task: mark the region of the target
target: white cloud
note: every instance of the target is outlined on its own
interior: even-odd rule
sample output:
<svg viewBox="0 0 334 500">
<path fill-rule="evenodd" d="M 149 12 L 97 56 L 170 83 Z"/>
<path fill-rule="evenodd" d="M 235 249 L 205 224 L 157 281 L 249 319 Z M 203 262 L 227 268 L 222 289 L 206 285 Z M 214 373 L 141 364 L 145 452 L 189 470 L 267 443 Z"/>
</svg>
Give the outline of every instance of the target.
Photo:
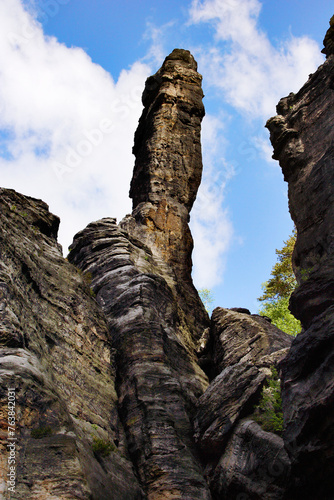
<svg viewBox="0 0 334 500">
<path fill-rule="evenodd" d="M 257 0 L 193 0 L 190 12 L 190 18 L 193 23 L 209 23 L 213 25 L 215 30 L 215 39 L 209 47 L 202 51 L 201 66 L 205 68 L 206 80 L 224 93 L 224 98 L 238 110 L 255 118 L 267 119 L 275 113 L 275 107 L 279 99 L 292 91 L 297 91 L 307 79 L 309 73 L 315 70 L 323 60 L 319 47 L 316 42 L 306 37 L 297 38 L 292 36 L 278 47 L 274 47 L 270 42 L 267 36 L 259 27 L 257 23 L 262 4 Z"/>
<path fill-rule="evenodd" d="M 230 246 L 233 235 L 233 230 L 227 210 L 223 208 L 224 195 L 226 184 L 234 174 L 234 170 L 232 166 L 226 164 L 224 157 L 225 145 L 221 137 L 224 126 L 222 118 L 206 115 L 203 121 L 202 132 L 203 166 L 203 178 L 191 216 L 191 229 L 195 243 L 193 257 L 194 268 L 193 277 L 196 288 L 211 288 L 222 282 L 224 270 L 226 254 Z"/>
<path fill-rule="evenodd" d="M 60 241 L 66 247 L 71 243 L 73 235 L 91 221 L 102 216 L 122 217 L 132 209 L 128 194 L 134 161 L 132 154 L 133 137 L 142 108 L 141 95 L 146 77 L 150 72 L 149 65 L 137 62 L 128 70 L 123 70 L 116 81 L 101 67 L 93 62 L 81 48 L 68 48 L 53 38 L 45 37 L 42 28 L 29 12 L 24 10 L 19 0 L 2 0 L 0 7 L 0 130 L 0 142 L 5 153 L 0 161 L 1 186 L 11 187 L 25 194 L 44 199 L 55 213 L 61 217 Z"/>
<path fill-rule="evenodd" d="M 144 61 L 147 60 L 155 66 L 160 67 L 162 63 L 167 55 L 165 46 L 168 35 L 170 30 L 175 27 L 176 23 L 175 21 L 170 21 L 161 26 L 157 26 L 149 20 L 146 24 L 146 30 L 143 36 L 144 40 L 148 40 L 150 43 L 150 47 L 147 54 L 143 59 Z"/>
</svg>

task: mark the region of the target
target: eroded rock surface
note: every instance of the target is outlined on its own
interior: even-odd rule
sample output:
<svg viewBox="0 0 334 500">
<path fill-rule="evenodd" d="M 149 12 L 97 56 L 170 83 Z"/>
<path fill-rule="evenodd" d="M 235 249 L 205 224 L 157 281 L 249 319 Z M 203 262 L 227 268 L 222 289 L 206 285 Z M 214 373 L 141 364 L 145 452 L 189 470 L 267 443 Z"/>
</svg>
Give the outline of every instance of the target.
<svg viewBox="0 0 334 500">
<path fill-rule="evenodd" d="M 276 366 L 287 355 L 291 342 L 291 337 L 277 328 L 264 318 L 250 314 L 248 310 L 216 308 L 212 314 L 211 331 L 206 354 L 211 363 L 211 373 L 218 373 L 202 396 L 198 399 L 194 419 L 194 437 L 206 465 L 206 474 L 215 498 L 219 499 L 238 498 L 237 495 L 250 494 L 249 498 L 265 499 L 270 498 L 278 498 L 282 491 L 274 480 L 267 481 L 266 474 L 261 479 L 261 473 L 255 472 L 258 468 L 263 471 L 264 462 L 263 451 L 268 456 L 274 456 L 277 451 L 277 436 L 261 431 L 261 450 L 253 465 L 253 470 L 250 464 L 255 451 L 250 448 L 246 451 L 240 443 L 240 430 L 237 426 L 240 419 L 253 413 L 254 406 L 259 402 L 262 387 L 271 374 L 271 368 Z M 243 455 L 238 458 L 228 458 L 235 445 L 236 449 L 233 453 Z M 248 430 L 242 440 L 250 439 Z M 247 475 L 247 466 L 251 477 L 238 477 Z M 269 491 L 276 491 L 275 495 L 269 496 Z M 252 496 L 257 488 L 259 496 Z M 258 438 L 253 436 L 255 442 Z"/>
<path fill-rule="evenodd" d="M 284 446 L 283 439 L 275 434 L 263 431 L 257 423 L 249 419 L 240 421 L 217 466 L 210 482 L 213 494 L 213 500 L 235 499 L 246 500 L 281 500 L 283 496 L 289 478 L 290 468 L 290 461 Z"/>
<path fill-rule="evenodd" d="M 120 413 L 125 427 L 130 453 L 141 482 L 150 500 L 173 498 L 209 499 L 210 495 L 196 451 L 191 420 L 197 399 L 208 386 L 208 379 L 197 363 L 196 343 L 209 323 L 207 314 L 192 283 L 191 274 L 192 237 L 188 226 L 190 210 L 194 202 L 201 178 L 202 168 L 200 137 L 200 126 L 204 111 L 202 100 L 201 77 L 197 72 L 197 65 L 189 51 L 175 49 L 165 60 L 160 70 L 147 80 L 143 96 L 144 109 L 135 136 L 134 152 L 136 159 L 130 192 L 133 202 L 133 212 L 122 220 L 118 227 L 114 219 L 104 219 L 91 224 L 74 238 L 69 259 L 92 277 L 92 287 L 108 321 L 110 334 L 116 350 L 117 370 L 117 389 L 119 396 Z"/>
<path fill-rule="evenodd" d="M 299 286 L 291 298 L 291 310 L 303 322 L 304 331 L 291 344 L 291 338 L 260 317 L 244 309 L 215 309 L 211 324 L 191 280 L 192 237 L 187 223 L 201 178 L 200 126 L 203 114 L 201 78 L 190 52 L 176 49 L 166 58 L 160 70 L 147 80 L 143 98 L 144 109 L 135 137 L 134 153 L 136 160 L 130 192 L 134 211 L 118 224 L 110 217 L 90 224 L 75 236 L 68 259 L 64 259 L 56 239 L 59 221 L 43 202 L 1 188 L 0 193 L 0 404 L 1 494 L 7 470 L 8 388 L 15 387 L 17 424 L 17 499 L 150 500 L 225 500 L 333 499 L 334 433 L 334 327 L 333 88 L 333 21 L 325 39 L 326 61 L 299 92 L 279 101 L 278 115 L 268 122 L 275 155 L 289 184 L 290 209 L 298 231 L 294 262 Z M 252 419 L 265 381 L 278 363 L 283 374 L 284 448 L 282 438 L 261 429 Z"/>
<path fill-rule="evenodd" d="M 202 77 L 197 71 L 197 64 L 188 50 L 175 49 L 165 60 L 162 66 L 156 74 L 147 79 L 143 96 L 144 109 L 135 136 L 133 151 L 136 157 L 130 193 L 133 203 L 133 213 L 121 222 L 121 226 L 148 246 L 156 257 L 161 259 L 166 265 L 166 272 L 174 283 L 172 287 L 176 300 L 184 313 L 185 319 L 194 337 L 198 339 L 201 335 L 204 328 L 208 326 L 208 317 L 191 279 L 193 241 L 188 224 L 190 211 L 195 200 L 202 173 L 202 161 L 200 137 L 201 121 L 204 115 L 203 96 L 201 85 Z"/>
<path fill-rule="evenodd" d="M 56 241 L 59 219 L 50 213 L 45 203 L 19 194 L 14 191 L 0 189 L 0 280 L 1 286 L 0 323 L 1 473 L 0 488 L 4 491 L 8 468 L 8 451 L 6 447 L 8 430 L 8 388 L 15 388 L 16 400 L 16 483 L 15 498 L 36 500 L 46 498 L 119 499 L 141 499 L 141 492 L 128 457 L 124 434 L 118 418 L 116 406 L 117 397 L 114 385 L 115 374 L 106 321 L 81 273 L 65 260 Z"/>
<path fill-rule="evenodd" d="M 333 20 L 324 40 L 326 60 L 296 95 L 292 94 L 280 101 L 277 107 L 278 115 L 267 122 L 274 150 L 274 158 L 278 159 L 289 187 L 289 203 L 291 215 L 297 228 L 297 239 L 293 257 L 293 265 L 299 285 L 291 297 L 290 306 L 292 312 L 302 323 L 305 330 L 294 340 L 290 352 L 282 365 L 283 373 L 283 406 L 286 429 L 284 436 L 285 443 L 292 459 L 292 482 L 286 497 L 290 500 L 321 498 L 328 499 L 334 498 L 334 482 L 332 473 L 334 466 L 334 436 L 333 432 L 334 408 L 333 358 L 334 350 L 334 134 L 333 129 L 334 87 Z"/>
<path fill-rule="evenodd" d="M 210 495 L 193 441 L 191 419 L 196 401 L 208 385 L 207 378 L 198 365 L 191 338 L 178 317 L 178 308 L 168 284 L 161 276 L 159 265 L 149 249 L 139 241 L 132 238 L 111 219 L 104 219 L 91 224 L 74 238 L 69 259 L 92 277 L 92 288 L 108 320 L 110 334 L 116 350 L 117 378 L 117 391 L 119 395 L 120 414 L 125 427 L 130 453 L 145 491 L 151 500 L 173 498 L 209 499 Z"/>
<path fill-rule="evenodd" d="M 264 382 L 271 374 L 270 368 L 277 365 L 286 355 L 291 344 L 291 337 L 280 330 L 265 319 L 258 316 L 217 307 L 213 312 L 208 350 L 211 351 L 211 373 L 218 374 L 205 392 L 197 401 L 197 409 L 194 420 L 195 432 L 195 439 L 203 454 L 209 456 L 220 456 L 230 434 L 239 418 L 252 411 L 253 406 L 257 401 Z"/>
<path fill-rule="evenodd" d="M 223 369 L 241 362 L 249 362 L 254 365 L 261 364 L 262 358 L 275 352 L 290 347 L 291 343 L 291 336 L 283 332 L 274 325 L 267 319 L 261 316 L 255 314 L 251 315 L 249 311 L 241 309 L 226 309 L 219 307 L 213 311 L 211 322 L 211 336 L 209 349 L 211 352 L 212 364 L 214 375 L 218 375 Z"/>
</svg>

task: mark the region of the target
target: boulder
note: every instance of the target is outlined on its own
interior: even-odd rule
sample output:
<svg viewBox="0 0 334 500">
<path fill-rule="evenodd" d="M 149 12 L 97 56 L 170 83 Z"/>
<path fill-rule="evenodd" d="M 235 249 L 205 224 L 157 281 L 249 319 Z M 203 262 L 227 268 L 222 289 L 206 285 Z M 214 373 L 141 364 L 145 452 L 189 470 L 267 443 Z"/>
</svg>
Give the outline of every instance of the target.
<svg viewBox="0 0 334 500">
<path fill-rule="evenodd" d="M 290 463 L 288 455 L 284 448 L 283 439 L 275 434 L 263 431 L 257 423 L 249 419 L 245 419 L 239 422 L 230 440 L 227 445 L 224 453 L 215 469 L 213 476 L 210 481 L 213 496 L 213 500 L 227 500 L 231 499 L 244 500 L 281 500 L 289 479 Z"/>
</svg>

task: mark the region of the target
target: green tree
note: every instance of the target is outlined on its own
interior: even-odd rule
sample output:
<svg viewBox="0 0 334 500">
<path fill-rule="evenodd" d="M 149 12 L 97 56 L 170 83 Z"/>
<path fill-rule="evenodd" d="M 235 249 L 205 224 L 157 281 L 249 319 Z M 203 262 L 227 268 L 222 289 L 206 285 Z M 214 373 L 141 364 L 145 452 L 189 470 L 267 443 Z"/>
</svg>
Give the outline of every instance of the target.
<svg viewBox="0 0 334 500">
<path fill-rule="evenodd" d="M 253 416 L 255 421 L 266 431 L 281 434 L 283 430 L 283 420 L 282 405 L 280 381 L 276 368 L 271 366 L 271 376 L 266 382 L 262 390 L 259 404 L 256 408 Z"/>
<path fill-rule="evenodd" d="M 296 231 L 294 230 L 292 235 L 288 239 L 281 250 L 276 250 L 276 254 L 278 259 L 271 272 L 271 278 L 261 286 L 264 292 L 258 300 L 263 303 L 259 310 L 259 313 L 270 318 L 273 324 L 287 333 L 296 336 L 301 330 L 301 324 L 290 312 L 288 308 L 290 296 L 297 284 L 292 267 L 292 254 L 296 238 Z"/>
<path fill-rule="evenodd" d="M 208 289 L 204 288 L 198 290 L 199 295 L 202 301 L 207 312 L 210 313 L 211 311 L 211 304 L 213 301 L 214 300 L 212 292 Z"/>
<path fill-rule="evenodd" d="M 280 250 L 276 250 L 275 252 L 278 257 L 278 261 L 273 267 L 271 273 L 271 277 L 268 282 L 264 283 L 263 287 L 264 293 L 258 300 L 263 301 L 270 300 L 268 301 L 273 301 L 279 298 L 289 298 L 294 289 L 296 288 L 297 284 L 292 267 L 292 254 L 296 239 L 296 231 L 295 228 L 292 234 L 287 241 L 284 242 L 284 247 Z"/>
</svg>

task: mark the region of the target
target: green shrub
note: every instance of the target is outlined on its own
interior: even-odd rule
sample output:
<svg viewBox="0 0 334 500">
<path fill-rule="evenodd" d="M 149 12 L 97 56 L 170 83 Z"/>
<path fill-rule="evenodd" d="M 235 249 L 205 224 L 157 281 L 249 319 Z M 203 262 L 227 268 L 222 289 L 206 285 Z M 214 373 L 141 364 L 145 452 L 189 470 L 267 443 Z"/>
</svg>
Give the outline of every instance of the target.
<svg viewBox="0 0 334 500">
<path fill-rule="evenodd" d="M 115 452 L 117 450 L 116 446 L 112 443 L 96 437 L 93 437 L 93 444 L 92 446 L 93 452 L 103 457 L 104 457 L 108 456 L 111 452 Z"/>
<path fill-rule="evenodd" d="M 262 390 L 259 404 L 255 409 L 253 417 L 256 422 L 266 431 L 275 433 L 280 435 L 283 430 L 283 420 L 282 405 L 280 381 L 277 371 L 273 366 L 271 369 L 272 375 L 267 381 Z"/>
<path fill-rule="evenodd" d="M 31 433 L 31 437 L 33 437 L 35 439 L 40 439 L 44 437 L 52 435 L 52 428 L 49 426 L 45 426 L 47 427 L 40 427 L 32 430 Z"/>
</svg>

